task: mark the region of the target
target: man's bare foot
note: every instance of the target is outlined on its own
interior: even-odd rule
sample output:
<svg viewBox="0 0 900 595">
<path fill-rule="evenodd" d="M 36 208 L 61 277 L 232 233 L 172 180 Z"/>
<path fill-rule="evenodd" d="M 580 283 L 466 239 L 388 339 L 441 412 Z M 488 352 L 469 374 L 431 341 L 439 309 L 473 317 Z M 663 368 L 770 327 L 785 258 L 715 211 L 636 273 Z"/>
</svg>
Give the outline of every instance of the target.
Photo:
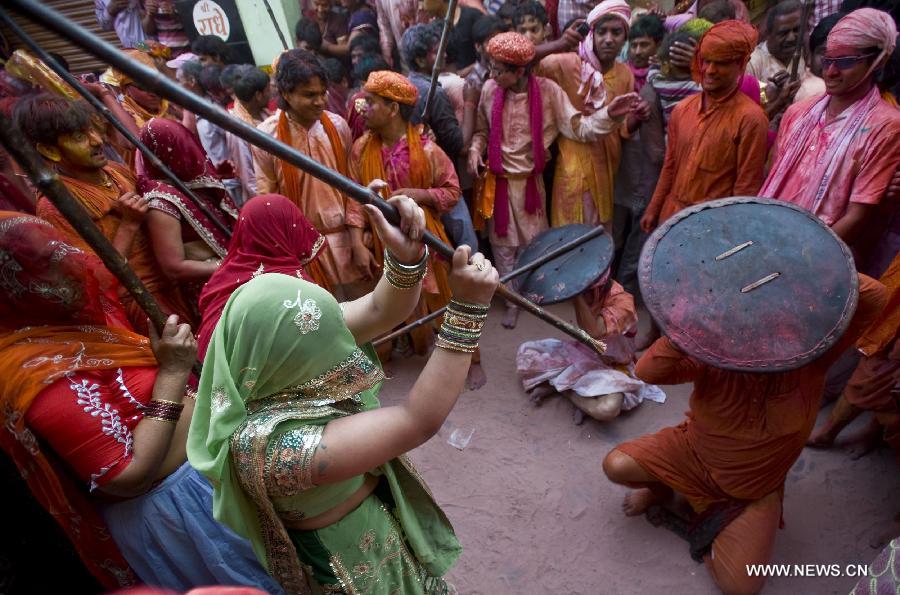
<svg viewBox="0 0 900 595">
<path fill-rule="evenodd" d="M 814 430 L 807 441 L 806 445 L 813 448 L 820 448 L 825 449 L 833 447 L 835 439 L 840 431 L 829 418 L 824 424 Z"/>
<path fill-rule="evenodd" d="M 875 418 L 873 417 L 866 429 L 859 435 L 853 439 L 847 450 L 848 454 L 852 460 L 857 460 L 867 455 L 877 449 L 881 442 L 882 436 L 882 428 Z"/>
<path fill-rule="evenodd" d="M 516 327 L 519 314 L 519 308 L 516 306 L 507 306 L 506 311 L 501 323 L 503 327 L 509 329 L 513 329 Z"/>
<path fill-rule="evenodd" d="M 647 488 L 642 488 L 629 492 L 625 497 L 623 503 L 623 511 L 626 516 L 638 516 L 644 514 L 650 506 L 663 503 L 664 498 Z"/>
<path fill-rule="evenodd" d="M 480 363 L 474 363 L 470 365 L 466 381 L 466 388 L 473 391 L 479 389 L 485 385 L 487 378 L 483 368 Z"/>
</svg>

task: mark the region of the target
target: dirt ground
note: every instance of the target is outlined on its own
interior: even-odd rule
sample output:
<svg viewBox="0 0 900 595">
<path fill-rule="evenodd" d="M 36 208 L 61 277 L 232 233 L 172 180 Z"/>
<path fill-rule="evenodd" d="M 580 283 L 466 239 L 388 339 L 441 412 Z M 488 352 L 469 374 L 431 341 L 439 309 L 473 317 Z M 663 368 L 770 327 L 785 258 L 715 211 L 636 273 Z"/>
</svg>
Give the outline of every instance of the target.
<svg viewBox="0 0 900 595">
<path fill-rule="evenodd" d="M 502 307 L 494 306 L 481 343 L 488 382 L 482 390 L 464 393 L 440 433 L 411 455 L 454 525 L 465 551 L 448 577 L 463 594 L 610 594 L 665 593 L 669 595 L 715 593 L 715 587 L 704 568 L 691 560 L 686 543 L 665 529 L 653 527 L 644 517 L 625 518 L 620 511 L 625 489 L 608 482 L 599 467 L 603 457 L 617 443 L 680 421 L 687 407 L 690 385 L 664 387 L 668 397 L 666 404 L 646 403 L 606 425 L 589 419 L 581 426 L 573 425 L 573 407 L 567 400 L 554 398 L 535 408 L 526 397 L 515 372 L 515 350 L 524 340 L 563 335 L 523 312 L 515 331 L 501 328 Z M 787 478 L 784 514 L 785 526 L 777 535 L 773 564 L 869 564 L 878 553 L 868 543 L 885 532 L 900 508 L 900 475 L 891 452 L 883 450 L 853 462 L 839 449 L 823 451 L 805 450 Z M 847 594 L 858 579 L 845 576 L 841 578 L 771 578 L 764 594 Z M 381 392 L 385 405 L 403 398 L 425 362 L 419 357 L 392 362 L 387 370 L 392 376 Z M 447 443 L 454 430 L 464 435 L 473 430 L 469 444 L 461 450 Z M 569 305 L 554 306 L 555 313 L 573 321 L 574 313 Z M 841 437 L 846 439 L 862 427 L 862 418 Z"/>
</svg>

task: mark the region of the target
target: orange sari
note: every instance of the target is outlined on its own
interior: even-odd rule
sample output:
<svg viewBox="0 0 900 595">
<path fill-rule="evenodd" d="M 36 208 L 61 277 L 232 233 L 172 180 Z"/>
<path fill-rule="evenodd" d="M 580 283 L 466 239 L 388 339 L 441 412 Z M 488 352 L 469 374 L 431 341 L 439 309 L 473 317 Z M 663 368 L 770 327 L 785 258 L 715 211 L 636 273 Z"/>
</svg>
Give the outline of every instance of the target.
<svg viewBox="0 0 900 595">
<path fill-rule="evenodd" d="M 0 301 L 0 422 L 7 430 L 0 432 L 0 448 L 13 460 L 36 499 L 68 535 L 89 571 L 109 590 L 137 583 L 134 574 L 109 536 L 108 530 L 84 491 L 54 457 L 45 452 L 25 423 L 25 414 L 38 395 L 56 381 L 71 372 L 157 365 L 148 339 L 129 330 L 115 293 L 115 282 L 93 255 L 77 250 L 63 242 L 64 238 L 45 221 L 15 212 L 0 212 L 0 249 L 13 252 L 20 268 L 4 287 Z"/>
</svg>

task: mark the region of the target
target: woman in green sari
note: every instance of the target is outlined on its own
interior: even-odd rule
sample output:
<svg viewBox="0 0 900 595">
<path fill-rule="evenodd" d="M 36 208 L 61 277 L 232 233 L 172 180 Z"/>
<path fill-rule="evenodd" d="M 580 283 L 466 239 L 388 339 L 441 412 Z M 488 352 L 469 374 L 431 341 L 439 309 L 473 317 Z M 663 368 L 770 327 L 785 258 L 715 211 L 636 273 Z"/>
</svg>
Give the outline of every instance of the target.
<svg viewBox="0 0 900 595">
<path fill-rule="evenodd" d="M 404 454 L 436 434 L 459 396 L 499 277 L 489 262 L 463 245 L 454 254 L 450 279 L 453 296 L 431 357 L 403 405 L 380 408 L 376 395 L 384 376 L 369 342 L 405 320 L 417 303 L 428 256 L 421 242 L 425 214 L 409 199 L 397 196 L 391 200 L 401 212 L 401 230 L 390 226 L 376 209 L 367 208 L 386 247 L 385 273 L 373 292 L 355 301 L 339 305 L 324 289 L 295 277 L 264 273 L 237 289 L 226 304 L 208 348 L 188 441 L 188 460 L 214 484 L 214 516 L 251 541 L 259 558 L 288 593 L 448 593 L 454 590 L 441 578 L 462 551 L 449 522 Z"/>
</svg>

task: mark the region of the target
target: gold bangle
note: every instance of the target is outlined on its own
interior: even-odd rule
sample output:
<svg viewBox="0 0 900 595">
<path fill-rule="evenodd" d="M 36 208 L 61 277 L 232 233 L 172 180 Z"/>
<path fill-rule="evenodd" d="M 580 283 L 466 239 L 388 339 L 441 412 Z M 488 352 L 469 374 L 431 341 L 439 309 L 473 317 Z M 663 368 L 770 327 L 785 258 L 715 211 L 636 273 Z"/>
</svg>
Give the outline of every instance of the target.
<svg viewBox="0 0 900 595">
<path fill-rule="evenodd" d="M 150 414 L 145 414 L 142 419 L 150 419 L 166 423 L 177 424 L 177 420 Z"/>
</svg>

